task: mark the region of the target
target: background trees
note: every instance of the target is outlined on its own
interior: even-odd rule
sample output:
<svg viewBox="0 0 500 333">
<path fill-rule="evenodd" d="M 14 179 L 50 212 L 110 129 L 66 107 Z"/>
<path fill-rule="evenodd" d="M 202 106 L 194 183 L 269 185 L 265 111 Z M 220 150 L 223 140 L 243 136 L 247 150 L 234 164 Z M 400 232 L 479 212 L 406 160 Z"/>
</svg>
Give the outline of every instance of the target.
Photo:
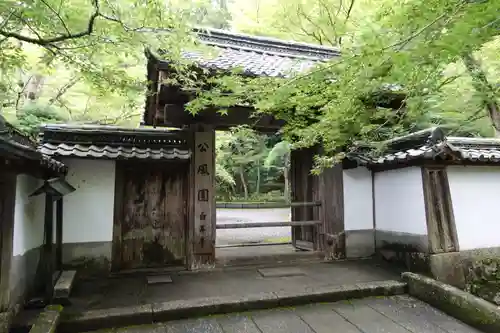
<svg viewBox="0 0 500 333">
<path fill-rule="evenodd" d="M 0 113 L 34 136 L 40 122 L 78 122 L 138 126 L 144 103 L 145 71 L 144 47 L 168 48 L 175 57 L 183 47 L 194 47 L 189 32 L 192 25 L 208 26 L 338 47 L 343 53 L 342 59 L 289 80 L 255 79 L 233 96 L 235 101 L 251 96 L 259 112 L 271 113 L 280 118 L 300 120 L 289 122 L 281 137 L 263 137 L 244 127 L 218 134 L 217 176 L 220 197 L 254 199 L 272 191 L 280 191 L 279 197 L 286 195 L 288 153 L 286 148 L 308 146 L 321 142 L 326 148 L 324 155 L 317 157 L 318 166 L 328 165 L 336 160 L 339 149 L 355 141 L 375 142 L 416 129 L 438 124 L 450 126 L 454 134 L 492 136 L 500 134 L 499 92 L 500 88 L 500 2 L 467 0 L 199 0 L 192 1 L 170 0 L 62 0 L 22 1 L 7 0 L 0 2 Z M 369 98 L 383 98 L 386 87 L 395 87 L 406 94 L 405 103 L 397 118 L 391 110 L 366 103 Z M 239 80 L 235 77 L 218 83 L 227 90 Z"/>
</svg>

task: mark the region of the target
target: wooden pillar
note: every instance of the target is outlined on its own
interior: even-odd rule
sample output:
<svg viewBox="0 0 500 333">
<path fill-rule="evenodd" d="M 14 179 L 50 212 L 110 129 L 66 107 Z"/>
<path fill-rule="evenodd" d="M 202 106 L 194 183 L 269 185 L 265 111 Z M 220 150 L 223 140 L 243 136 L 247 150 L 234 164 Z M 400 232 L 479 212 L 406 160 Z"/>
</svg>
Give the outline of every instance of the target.
<svg viewBox="0 0 500 333">
<path fill-rule="evenodd" d="M 13 245 L 14 217 L 16 190 L 17 174 L 6 172 L 2 169 L 0 172 L 0 312 L 8 310 L 10 303 L 10 273 L 13 250 Z"/>
<path fill-rule="evenodd" d="M 63 235 L 63 198 L 61 197 L 56 200 L 56 269 L 60 271 L 62 270 L 62 257 Z"/>
<path fill-rule="evenodd" d="M 54 270 L 53 266 L 54 262 L 53 249 L 53 220 L 54 214 L 53 207 L 54 201 L 52 195 L 46 192 L 45 203 L 44 230 L 45 238 L 44 240 L 42 257 L 43 273 L 44 287 L 45 291 L 44 296 L 46 302 L 50 302 L 52 298 L 53 290 L 53 274 Z"/>
<path fill-rule="evenodd" d="M 332 260 L 345 258 L 345 249 L 346 245 L 345 240 L 344 210 L 343 179 L 343 169 L 341 163 L 332 167 L 324 169 L 320 176 L 319 183 L 319 196 L 321 203 L 321 211 L 320 215 L 323 222 L 322 224 L 323 242 L 322 247 L 326 258 Z"/>
<path fill-rule="evenodd" d="M 192 148 L 193 156 L 191 162 L 191 187 L 193 190 L 191 194 L 192 212 L 191 222 L 192 230 L 192 256 L 190 266 L 191 269 L 197 269 L 205 267 L 212 267 L 215 263 L 215 246 L 216 224 L 215 187 L 215 129 L 208 127 L 193 129 L 193 144 Z"/>
</svg>

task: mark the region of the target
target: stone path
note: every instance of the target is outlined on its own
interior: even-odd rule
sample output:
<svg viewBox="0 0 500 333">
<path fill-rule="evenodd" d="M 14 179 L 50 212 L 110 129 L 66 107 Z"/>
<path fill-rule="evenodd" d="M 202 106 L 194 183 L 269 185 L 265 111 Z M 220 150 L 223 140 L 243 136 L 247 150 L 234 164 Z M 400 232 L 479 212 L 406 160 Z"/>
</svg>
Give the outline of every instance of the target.
<svg viewBox="0 0 500 333">
<path fill-rule="evenodd" d="M 217 229 L 216 246 L 225 246 L 241 244 L 276 243 L 287 242 L 291 240 L 291 227 L 265 227 L 261 228 L 231 229 Z M 217 211 L 217 224 L 234 223 L 267 222 L 281 222 L 290 221 L 291 216 L 291 212 L 290 208 L 269 209 L 223 209 L 219 208 Z"/>
<path fill-rule="evenodd" d="M 205 318 L 193 319 L 150 325 L 132 327 L 105 331 L 120 333 L 283 333 L 448 333 L 477 333 L 481 332 L 415 299 L 405 295 L 401 296 L 369 298 L 365 299 L 322 304 L 316 304 L 292 308 L 286 308 L 237 314 L 214 316 Z"/>
</svg>

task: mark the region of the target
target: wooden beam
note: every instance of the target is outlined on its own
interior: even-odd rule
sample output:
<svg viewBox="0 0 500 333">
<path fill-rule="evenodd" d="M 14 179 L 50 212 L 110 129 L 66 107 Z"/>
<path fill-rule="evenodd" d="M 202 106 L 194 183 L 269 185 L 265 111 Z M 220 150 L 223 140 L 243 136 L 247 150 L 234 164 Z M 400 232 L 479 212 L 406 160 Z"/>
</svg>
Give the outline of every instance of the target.
<svg viewBox="0 0 500 333">
<path fill-rule="evenodd" d="M 235 223 L 219 224 L 215 227 L 218 229 L 242 229 L 251 228 L 274 227 L 291 227 L 310 226 L 314 226 L 319 225 L 323 222 L 319 220 L 312 220 L 308 221 L 296 221 L 288 222 L 290 221 L 282 222 L 263 222 L 241 223 Z"/>
<path fill-rule="evenodd" d="M 285 208 L 308 207 L 314 207 L 321 206 L 321 201 L 314 201 L 312 202 L 299 202 L 281 203 L 277 202 L 275 203 L 271 202 L 267 203 L 216 203 L 217 208 L 238 209 L 270 209 Z"/>
<path fill-rule="evenodd" d="M 254 111 L 251 107 L 244 107 L 238 106 L 228 108 L 227 114 L 222 114 L 215 108 L 206 109 L 196 115 L 192 115 L 185 110 L 183 105 L 173 104 L 167 104 L 165 105 L 159 105 L 155 115 L 155 123 L 159 126 L 168 126 L 181 128 L 187 125 L 202 124 L 209 124 L 216 130 L 225 130 L 238 125 L 247 125 L 257 130 L 265 132 L 275 132 L 281 128 L 284 124 L 284 120 L 279 120 L 270 115 L 260 115 L 257 117 L 252 116 Z"/>
</svg>

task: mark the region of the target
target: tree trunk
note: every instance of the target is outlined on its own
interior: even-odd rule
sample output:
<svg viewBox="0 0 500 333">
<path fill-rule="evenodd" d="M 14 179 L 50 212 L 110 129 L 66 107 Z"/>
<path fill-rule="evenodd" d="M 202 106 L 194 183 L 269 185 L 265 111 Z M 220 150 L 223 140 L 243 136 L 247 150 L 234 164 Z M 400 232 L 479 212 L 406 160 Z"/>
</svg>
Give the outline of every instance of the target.
<svg viewBox="0 0 500 333">
<path fill-rule="evenodd" d="M 244 171 L 243 167 L 240 167 L 239 170 L 240 178 L 244 192 L 244 197 L 246 201 L 248 198 L 248 189 L 244 175 Z"/>
<path fill-rule="evenodd" d="M 488 80 L 485 72 L 482 68 L 480 62 L 474 58 L 472 52 L 467 52 L 462 55 L 462 59 L 467 69 L 473 80 L 473 85 L 477 92 L 481 94 L 483 105 L 486 109 L 495 131 L 495 136 L 500 138 L 500 108 L 497 100 L 496 100 L 493 87 Z"/>
<path fill-rule="evenodd" d="M 256 188 L 255 192 L 257 195 L 260 194 L 260 188 L 261 178 L 260 171 L 261 173 L 260 166 L 260 162 L 258 159 L 257 164 L 257 175 L 256 184 Z"/>
<path fill-rule="evenodd" d="M 290 187 L 289 172 L 289 168 L 287 167 L 285 167 L 283 171 L 284 181 L 284 194 L 285 200 L 289 201 L 291 200 L 290 195 Z"/>
</svg>

